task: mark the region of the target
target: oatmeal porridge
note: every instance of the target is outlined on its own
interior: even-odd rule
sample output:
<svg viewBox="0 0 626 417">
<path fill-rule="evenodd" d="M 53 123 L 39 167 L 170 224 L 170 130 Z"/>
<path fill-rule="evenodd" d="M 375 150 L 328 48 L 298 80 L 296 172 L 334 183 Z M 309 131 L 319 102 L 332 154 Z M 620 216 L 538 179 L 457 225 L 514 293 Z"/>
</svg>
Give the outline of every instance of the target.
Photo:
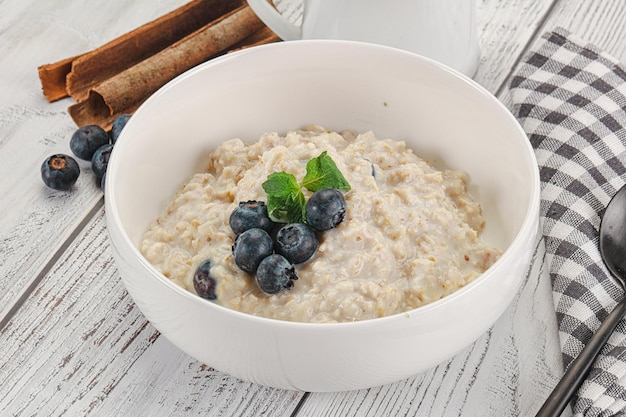
<svg viewBox="0 0 626 417">
<path fill-rule="evenodd" d="M 143 238 L 140 250 L 150 263 L 179 286 L 194 293 L 193 276 L 197 267 L 207 259 L 211 260 L 211 272 L 217 280 L 216 302 L 228 308 L 255 315 L 284 320 L 307 322 L 340 322 L 370 319 L 403 312 L 435 301 L 468 284 L 493 264 L 500 255 L 499 250 L 484 243 L 480 237 L 484 222 L 480 206 L 466 191 L 467 175 L 460 171 L 438 170 L 416 155 L 401 141 L 375 138 L 374 133 L 332 132 L 313 126 L 305 130 L 265 134 L 257 142 L 248 144 L 236 138 L 225 142 L 211 154 L 206 171 L 194 175 L 179 191 L 164 214 L 151 223 Z M 320 235 L 317 251 L 309 261 L 295 266 L 298 278 L 291 289 L 270 296 L 260 290 L 252 275 L 239 269 L 233 260 L 232 248 L 235 236 L 229 226 L 229 216 L 241 201 L 267 199 L 262 184 L 271 173 L 283 171 L 292 174 L 299 179 L 305 175 L 306 162 L 326 151 L 352 188 L 344 194 L 347 207 L 344 222 Z"/>
</svg>

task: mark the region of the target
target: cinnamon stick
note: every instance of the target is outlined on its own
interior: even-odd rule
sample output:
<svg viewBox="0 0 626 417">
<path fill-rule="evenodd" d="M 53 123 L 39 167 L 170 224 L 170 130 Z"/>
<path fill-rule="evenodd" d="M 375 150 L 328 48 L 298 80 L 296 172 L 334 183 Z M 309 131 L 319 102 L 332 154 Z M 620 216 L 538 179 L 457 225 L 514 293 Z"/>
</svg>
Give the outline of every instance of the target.
<svg viewBox="0 0 626 417">
<path fill-rule="evenodd" d="M 39 77 L 41 81 L 43 93 L 48 102 L 53 102 L 68 96 L 66 85 L 66 77 L 71 70 L 72 64 L 80 55 L 78 56 L 74 56 L 52 64 L 46 64 L 39 67 L 38 68 Z"/>
<path fill-rule="evenodd" d="M 79 102 L 67 109 L 78 127 L 88 124 L 99 124 L 106 129 L 111 125 L 113 119 L 119 114 L 133 111 L 150 95 L 167 82 L 183 72 L 221 53 L 225 53 L 228 49 L 263 29 L 264 25 L 247 4 L 215 20 L 163 50 L 139 62 L 133 66 L 103 81 L 89 90 L 87 99 Z"/>
<path fill-rule="evenodd" d="M 86 99 L 90 88 L 166 48 L 223 15 L 242 5 L 245 0 L 192 0 L 192 1 L 90 52 L 55 63 L 43 65 L 38 68 L 44 94 L 47 100 L 51 102 L 71 95 L 77 102 Z"/>
<path fill-rule="evenodd" d="M 234 45 L 228 50 L 228 54 L 239 50 L 270 43 L 279 41 L 281 39 L 277 35 L 266 26 L 263 26 L 262 28 L 248 37 Z"/>
<path fill-rule="evenodd" d="M 87 98 L 89 89 L 103 81 L 140 62 L 180 40 L 223 15 L 242 5 L 245 0 L 195 0 L 180 8 L 151 23 L 147 24 L 124 36 L 113 41 L 94 52 L 78 58 L 72 65 L 72 69 L 67 78 L 68 92 L 77 102 Z"/>
</svg>

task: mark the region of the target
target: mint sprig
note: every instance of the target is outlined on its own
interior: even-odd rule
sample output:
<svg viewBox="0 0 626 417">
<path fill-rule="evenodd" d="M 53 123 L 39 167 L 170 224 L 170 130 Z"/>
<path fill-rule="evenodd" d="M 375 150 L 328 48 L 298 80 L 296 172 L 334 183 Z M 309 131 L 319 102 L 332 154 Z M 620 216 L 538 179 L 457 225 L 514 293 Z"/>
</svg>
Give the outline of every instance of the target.
<svg viewBox="0 0 626 417">
<path fill-rule="evenodd" d="M 270 174 L 262 186 L 267 195 L 267 204 L 269 217 L 275 222 L 286 223 L 305 222 L 305 213 L 306 199 L 303 192 L 303 187 L 312 192 L 328 188 L 332 188 L 343 191 L 349 191 L 351 187 L 326 151 L 308 161 L 306 168 L 306 173 L 300 185 L 294 175 L 284 172 L 277 172 Z"/>
</svg>

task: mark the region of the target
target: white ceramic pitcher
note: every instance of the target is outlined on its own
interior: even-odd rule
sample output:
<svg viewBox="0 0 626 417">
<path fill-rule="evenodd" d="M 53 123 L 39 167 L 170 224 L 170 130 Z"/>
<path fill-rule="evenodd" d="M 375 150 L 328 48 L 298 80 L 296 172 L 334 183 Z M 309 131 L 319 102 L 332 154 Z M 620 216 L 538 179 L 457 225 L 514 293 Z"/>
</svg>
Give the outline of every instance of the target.
<svg viewBox="0 0 626 417">
<path fill-rule="evenodd" d="M 262 21 L 283 40 L 314 39 L 336 39 L 355 40 L 387 45 L 407 50 L 436 60 L 469 76 L 473 75 L 478 64 L 479 52 L 475 18 L 475 0 L 304 0 L 302 22 L 301 26 L 294 25 L 284 17 L 266 0 L 247 0 L 250 6 Z"/>
</svg>

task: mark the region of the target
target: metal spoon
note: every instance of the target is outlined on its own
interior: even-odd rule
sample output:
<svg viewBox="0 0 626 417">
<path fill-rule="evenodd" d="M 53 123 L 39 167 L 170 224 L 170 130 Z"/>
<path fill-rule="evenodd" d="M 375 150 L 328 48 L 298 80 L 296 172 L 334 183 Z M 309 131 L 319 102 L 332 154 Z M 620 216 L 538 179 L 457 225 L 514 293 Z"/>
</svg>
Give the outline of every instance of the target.
<svg viewBox="0 0 626 417">
<path fill-rule="evenodd" d="M 560 415 L 582 383 L 586 377 L 596 357 L 607 341 L 617 325 L 626 313 L 626 297 L 624 297 L 607 317 L 596 332 L 591 338 L 578 356 L 571 364 L 560 381 L 549 396 L 535 417 L 555 417 Z M 602 258 L 608 269 L 626 292 L 626 186 L 623 186 L 615 195 L 608 204 L 601 222 L 599 234 L 599 247 Z"/>
</svg>

